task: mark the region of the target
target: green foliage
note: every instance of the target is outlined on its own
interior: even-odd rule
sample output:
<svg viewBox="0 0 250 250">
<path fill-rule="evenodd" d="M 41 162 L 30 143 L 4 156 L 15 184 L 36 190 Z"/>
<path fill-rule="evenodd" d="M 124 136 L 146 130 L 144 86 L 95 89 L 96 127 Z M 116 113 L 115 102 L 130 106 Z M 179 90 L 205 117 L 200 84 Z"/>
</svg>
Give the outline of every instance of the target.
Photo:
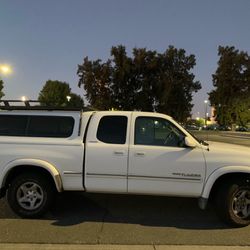
<svg viewBox="0 0 250 250">
<path fill-rule="evenodd" d="M 55 80 L 48 80 L 45 84 L 42 90 L 40 91 L 38 99 L 42 105 L 48 106 L 59 107 L 70 107 L 74 108 L 75 107 L 79 107 L 79 108 L 83 107 L 84 103 L 81 97 L 80 96 L 73 93 L 71 93 L 71 88 L 70 88 L 68 83 Z M 67 97 L 70 97 L 70 100 L 67 99 Z"/>
<path fill-rule="evenodd" d="M 84 102 L 80 95 L 78 95 L 74 93 L 70 93 L 70 99 L 71 100 L 67 101 L 66 105 L 67 107 L 76 108 L 83 108 L 84 106 Z"/>
<path fill-rule="evenodd" d="M 250 121 L 250 116 L 249 112 L 250 106 L 250 59 L 249 55 L 245 52 L 236 50 L 234 47 L 221 47 L 221 45 L 218 49 L 218 54 L 220 57 L 218 63 L 218 67 L 213 77 L 213 85 L 216 88 L 209 93 L 209 98 L 211 103 L 216 109 L 216 114 L 219 124 L 224 125 L 231 125 L 236 123 L 242 126 L 246 124 Z"/>
<path fill-rule="evenodd" d="M 201 118 L 195 120 L 195 125 L 199 127 L 203 127 L 205 124 L 205 119 Z"/>
<path fill-rule="evenodd" d="M 231 113 L 235 115 L 234 120 L 235 118 L 236 123 L 241 126 L 246 126 L 249 122 L 250 124 L 250 95 L 248 98 L 244 98 L 240 99 L 239 98 L 235 98 L 232 105 L 232 111 Z"/>
<path fill-rule="evenodd" d="M 38 100 L 42 103 L 41 104 L 49 106 L 56 106 L 54 107 L 66 106 L 67 100 L 67 98 L 66 97 L 70 95 L 71 90 L 68 83 L 64 82 L 48 80 L 39 94 Z"/>
<path fill-rule="evenodd" d="M 99 109 L 108 109 L 113 108 L 121 110 L 157 111 L 171 115 L 180 121 L 184 120 L 189 116 L 193 105 L 191 104 L 192 98 L 192 93 L 198 91 L 201 87 L 200 83 L 194 80 L 194 75 L 190 72 L 195 65 L 195 55 L 187 56 L 184 49 L 177 49 L 171 46 L 162 54 L 143 48 L 133 48 L 132 57 L 127 55 L 125 46 L 111 47 L 111 58 L 102 64 L 101 60 L 91 61 L 85 57 L 82 65 L 78 65 L 79 87 L 83 86 L 86 94 L 86 98 L 93 107 Z"/>
<path fill-rule="evenodd" d="M 194 55 L 186 56 L 184 49 L 177 49 L 173 47 L 169 47 L 169 48 L 161 57 L 161 63 L 162 67 L 160 75 L 160 88 L 158 88 L 158 96 L 160 97 L 158 103 L 157 110 L 161 112 L 166 113 L 174 117 L 180 121 L 184 121 L 188 117 L 190 116 L 190 113 L 193 106 L 191 102 L 192 102 L 192 93 L 198 91 L 201 87 L 200 83 L 194 80 L 195 76 L 190 71 L 196 64 Z"/>
<path fill-rule="evenodd" d="M 3 91 L 2 91 L 4 86 L 4 82 L 0 79 L 0 100 L 4 95 Z"/>
<path fill-rule="evenodd" d="M 93 62 L 88 60 L 88 56 L 84 60 L 83 64 L 78 66 L 78 74 L 85 83 L 84 88 L 86 93 L 86 97 L 89 102 L 94 108 L 99 109 L 107 109 L 110 107 L 111 99 L 111 91 L 110 87 L 111 83 L 111 79 L 110 79 L 112 67 L 111 68 L 111 63 L 112 62 L 108 61 L 102 64 L 100 60 L 93 61 Z M 79 81 L 79 86 L 81 85 Z"/>
</svg>

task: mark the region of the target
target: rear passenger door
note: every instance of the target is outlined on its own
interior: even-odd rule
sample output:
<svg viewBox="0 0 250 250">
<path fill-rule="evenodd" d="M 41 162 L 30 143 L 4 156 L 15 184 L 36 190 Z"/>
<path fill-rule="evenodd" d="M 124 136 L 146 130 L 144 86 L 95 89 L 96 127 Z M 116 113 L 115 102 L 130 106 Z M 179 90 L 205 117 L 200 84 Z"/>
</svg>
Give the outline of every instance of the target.
<svg viewBox="0 0 250 250">
<path fill-rule="evenodd" d="M 120 193 L 127 192 L 127 182 L 128 160 L 129 136 L 130 112 L 112 112 L 114 113 L 106 112 L 98 112 L 93 116 L 89 125 L 89 131 L 86 139 L 86 143 L 85 180 L 85 186 L 87 191 L 92 192 L 118 192 Z"/>
</svg>

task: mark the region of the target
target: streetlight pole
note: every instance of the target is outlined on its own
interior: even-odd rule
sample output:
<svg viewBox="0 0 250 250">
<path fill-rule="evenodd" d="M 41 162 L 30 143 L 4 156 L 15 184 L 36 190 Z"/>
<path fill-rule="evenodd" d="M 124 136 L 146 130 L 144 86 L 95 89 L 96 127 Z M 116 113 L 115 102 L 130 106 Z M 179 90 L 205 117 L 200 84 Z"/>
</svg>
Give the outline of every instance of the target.
<svg viewBox="0 0 250 250">
<path fill-rule="evenodd" d="M 208 106 L 207 108 L 208 104 L 208 100 L 204 100 L 204 103 L 205 107 L 204 105 L 205 111 L 205 126 L 207 126 L 207 110 Z"/>
</svg>

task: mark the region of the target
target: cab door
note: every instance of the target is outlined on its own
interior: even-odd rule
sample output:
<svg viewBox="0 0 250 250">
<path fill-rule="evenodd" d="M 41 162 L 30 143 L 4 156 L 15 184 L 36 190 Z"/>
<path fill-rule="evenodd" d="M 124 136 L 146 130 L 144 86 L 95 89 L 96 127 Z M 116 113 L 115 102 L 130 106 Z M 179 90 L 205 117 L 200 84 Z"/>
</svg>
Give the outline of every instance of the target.
<svg viewBox="0 0 250 250">
<path fill-rule="evenodd" d="M 136 113 L 133 116 L 132 123 L 131 144 L 129 152 L 128 191 L 130 193 L 155 194 L 182 196 L 199 196 L 202 191 L 205 174 L 205 161 L 203 155 L 202 148 L 198 146 L 195 148 L 189 148 L 184 145 L 184 140 L 185 134 L 170 120 L 164 117 L 150 116 L 141 116 Z"/>
<path fill-rule="evenodd" d="M 129 138 L 130 120 L 131 112 L 98 112 L 93 116 L 89 125 L 89 131 L 86 138 L 85 169 L 85 186 L 87 191 L 92 192 L 117 192 L 122 193 L 127 192 L 127 181 Z"/>
</svg>

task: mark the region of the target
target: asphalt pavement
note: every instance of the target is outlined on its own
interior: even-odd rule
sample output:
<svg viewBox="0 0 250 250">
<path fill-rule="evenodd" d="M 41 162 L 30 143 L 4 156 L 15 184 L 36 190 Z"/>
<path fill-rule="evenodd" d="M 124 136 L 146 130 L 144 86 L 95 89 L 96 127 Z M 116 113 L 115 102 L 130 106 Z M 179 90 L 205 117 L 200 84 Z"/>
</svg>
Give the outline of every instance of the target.
<svg viewBox="0 0 250 250">
<path fill-rule="evenodd" d="M 67 249 L 74 250 L 250 250 L 250 247 L 236 246 L 238 247 L 232 246 L 212 246 L 214 247 L 208 246 L 184 246 L 162 245 L 108 245 L 74 245 L 46 244 L 0 244 L 0 249 L 3 250 L 69 250 Z"/>
<path fill-rule="evenodd" d="M 250 147 L 250 132 L 242 132 L 222 131 L 208 131 L 204 130 L 200 131 L 195 130 L 190 132 L 192 133 L 200 139 L 207 141 L 215 141 L 219 142 L 230 143 Z"/>
<path fill-rule="evenodd" d="M 44 218 L 37 220 L 20 219 L 15 215 L 11 211 L 4 200 L 0 200 L 0 243 L 7 243 L 68 244 L 77 244 L 104 245 L 108 244 L 131 245 L 201 245 L 214 246 L 218 245 L 233 246 L 250 246 L 250 227 L 238 228 L 231 228 L 221 222 L 211 205 L 206 211 L 199 210 L 196 199 L 162 197 L 96 194 L 94 195 L 84 195 L 80 193 L 65 193 L 57 199 L 52 209 Z"/>
</svg>

